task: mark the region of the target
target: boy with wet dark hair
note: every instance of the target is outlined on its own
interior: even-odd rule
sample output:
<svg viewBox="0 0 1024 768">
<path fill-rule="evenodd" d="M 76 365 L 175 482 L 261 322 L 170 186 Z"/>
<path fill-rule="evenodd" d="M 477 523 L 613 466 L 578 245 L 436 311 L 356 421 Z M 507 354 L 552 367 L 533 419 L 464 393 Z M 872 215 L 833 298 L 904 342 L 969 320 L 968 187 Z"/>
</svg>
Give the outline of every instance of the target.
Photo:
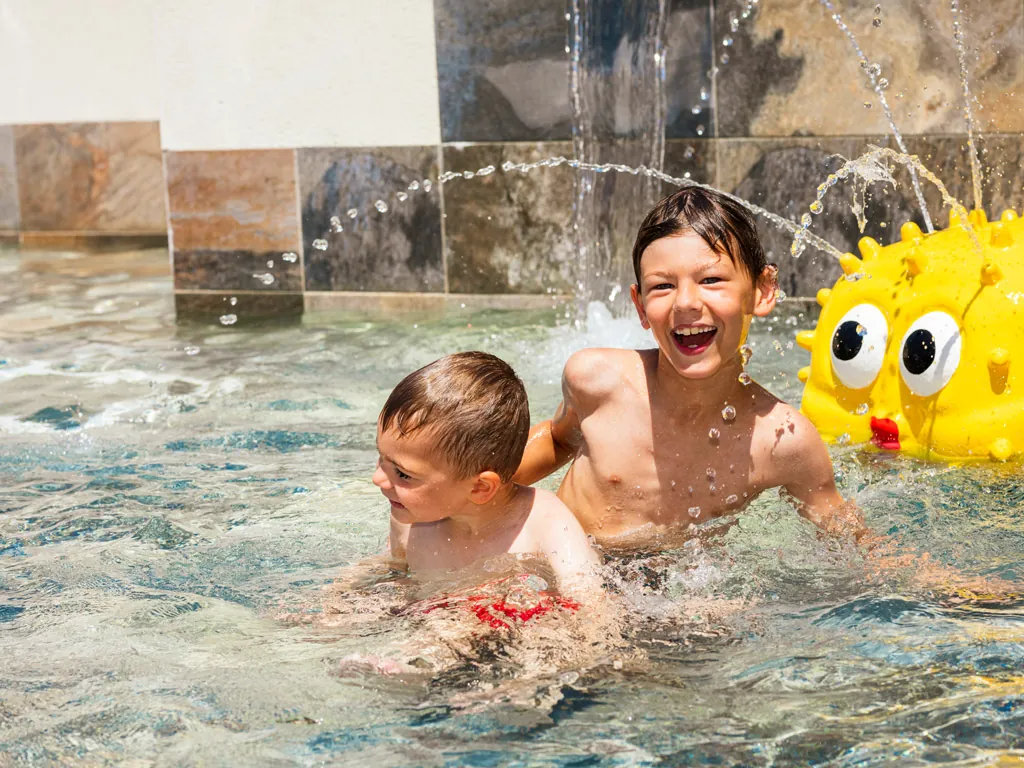
<svg viewBox="0 0 1024 768">
<path fill-rule="evenodd" d="M 586 349 L 572 355 L 563 372 L 563 399 L 553 418 L 533 428 L 515 481 L 532 484 L 572 460 L 558 493 L 584 527 L 606 549 L 671 545 L 690 534 L 690 525 L 737 512 L 765 489 L 781 486 L 796 503 L 800 514 L 828 532 L 862 536 L 866 531 L 856 509 L 842 500 L 835 487 L 830 457 L 816 430 L 798 411 L 753 382 L 744 371 L 743 345 L 753 316 L 767 316 L 776 304 L 776 268 L 767 264 L 753 221 L 742 207 L 721 193 L 694 186 L 680 189 L 657 204 L 640 226 L 632 256 L 636 280 L 630 292 L 642 325 L 653 333 L 658 348 L 649 350 Z"/>
<path fill-rule="evenodd" d="M 390 552 L 394 560 L 418 574 L 467 568 L 489 558 L 507 554 L 533 554 L 547 558 L 563 592 L 576 593 L 596 587 L 593 571 L 598 559 L 576 518 L 553 493 L 516 484 L 511 480 L 522 457 L 530 426 L 527 396 L 523 384 L 507 363 L 483 351 L 448 355 L 408 375 L 391 393 L 380 415 L 377 430 L 378 463 L 372 480 L 391 503 Z"/>
</svg>

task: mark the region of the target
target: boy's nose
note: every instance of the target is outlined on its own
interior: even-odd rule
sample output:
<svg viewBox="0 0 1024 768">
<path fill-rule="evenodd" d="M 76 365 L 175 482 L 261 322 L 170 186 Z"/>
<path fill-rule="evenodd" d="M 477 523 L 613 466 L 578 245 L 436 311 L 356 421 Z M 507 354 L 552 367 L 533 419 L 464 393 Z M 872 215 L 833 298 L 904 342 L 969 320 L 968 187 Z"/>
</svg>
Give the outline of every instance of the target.
<svg viewBox="0 0 1024 768">
<path fill-rule="evenodd" d="M 382 490 L 385 490 L 390 483 L 378 460 L 375 471 L 373 474 L 372 479 L 373 484 Z"/>
<path fill-rule="evenodd" d="M 690 309 L 699 308 L 700 304 L 698 286 L 687 282 L 682 282 L 679 286 L 676 295 L 676 304 L 679 309 Z"/>
</svg>

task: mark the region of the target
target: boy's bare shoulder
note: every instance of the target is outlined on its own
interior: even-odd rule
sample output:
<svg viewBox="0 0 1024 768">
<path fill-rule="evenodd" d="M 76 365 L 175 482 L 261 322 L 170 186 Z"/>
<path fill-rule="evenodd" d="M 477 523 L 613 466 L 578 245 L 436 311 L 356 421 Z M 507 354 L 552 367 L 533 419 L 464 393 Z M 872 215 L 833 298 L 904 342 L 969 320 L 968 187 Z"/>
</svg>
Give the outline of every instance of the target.
<svg viewBox="0 0 1024 768">
<path fill-rule="evenodd" d="M 567 360 L 563 373 L 563 384 L 576 395 L 584 397 L 599 397 L 608 393 L 621 386 L 624 379 L 631 379 L 642 376 L 650 350 L 635 350 L 604 348 L 587 348 L 576 352 Z"/>
<path fill-rule="evenodd" d="M 762 449 L 781 465 L 787 465 L 793 462 L 809 462 L 828 454 L 824 443 L 813 424 L 793 406 L 785 402 L 758 386 L 758 390 L 755 394 L 755 407 L 757 411 L 757 425 L 755 431 L 755 439 Z"/>
</svg>

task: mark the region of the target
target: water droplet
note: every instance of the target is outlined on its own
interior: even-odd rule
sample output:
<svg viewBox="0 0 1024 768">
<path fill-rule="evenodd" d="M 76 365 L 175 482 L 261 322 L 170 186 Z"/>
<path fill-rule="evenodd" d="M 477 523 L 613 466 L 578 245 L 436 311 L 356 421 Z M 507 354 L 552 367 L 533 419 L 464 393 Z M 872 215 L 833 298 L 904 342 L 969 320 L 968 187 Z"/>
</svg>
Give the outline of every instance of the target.
<svg viewBox="0 0 1024 768">
<path fill-rule="evenodd" d="M 700 516 L 701 512 L 701 508 L 698 506 L 688 507 L 688 513 L 691 518 L 696 518 Z"/>
<path fill-rule="evenodd" d="M 327 240 L 321 238 L 315 239 L 312 243 L 312 248 L 323 251 L 327 250 L 328 246 Z"/>
<path fill-rule="evenodd" d="M 776 302 L 779 303 L 786 301 L 788 297 L 786 293 L 781 289 L 777 287 L 775 294 Z"/>
<path fill-rule="evenodd" d="M 235 314 L 225 314 L 220 317 L 219 321 L 222 325 L 227 326 L 232 325 L 236 323 L 238 318 Z"/>
<path fill-rule="evenodd" d="M 850 435 L 847 433 L 842 433 L 836 440 L 837 445 L 847 445 L 850 443 L 851 439 Z"/>
<path fill-rule="evenodd" d="M 687 146 L 684 151 L 684 158 L 688 160 L 693 158 L 695 155 L 695 148 L 692 146 Z"/>
<path fill-rule="evenodd" d="M 753 381 L 752 377 L 744 371 L 740 373 L 738 377 L 738 381 L 744 386 L 749 386 Z"/>
<path fill-rule="evenodd" d="M 699 124 L 696 128 L 696 132 L 698 136 L 703 136 L 705 131 L 705 126 Z"/>
<path fill-rule="evenodd" d="M 820 200 L 816 200 L 810 204 L 809 208 L 811 212 L 816 215 L 820 214 L 823 210 L 823 205 Z"/>
<path fill-rule="evenodd" d="M 733 39 L 731 36 L 727 36 L 722 39 L 722 45 L 726 47 L 731 47 L 733 44 Z"/>
<path fill-rule="evenodd" d="M 721 434 L 719 429 L 712 427 L 709 431 L 709 438 L 713 441 L 719 441 Z"/>
<path fill-rule="evenodd" d="M 275 279 L 273 275 L 269 273 L 258 273 L 251 275 L 263 284 L 268 286 L 274 283 Z"/>
<path fill-rule="evenodd" d="M 694 105 L 691 109 L 692 114 L 697 115 L 701 114 L 702 112 L 702 106 L 698 104 Z"/>
<path fill-rule="evenodd" d="M 184 348 L 185 354 L 189 356 L 195 356 L 199 354 L 201 350 L 200 346 L 190 345 Z"/>
<path fill-rule="evenodd" d="M 286 262 L 291 263 L 295 263 L 298 258 L 297 254 L 293 252 L 287 252 L 282 255 L 282 259 Z"/>
<path fill-rule="evenodd" d="M 864 102 L 863 105 L 865 109 L 869 109 L 872 108 L 872 104 L 869 102 Z"/>
<path fill-rule="evenodd" d="M 856 407 L 856 415 L 866 415 L 869 409 L 869 405 L 867 403 L 863 403 Z"/>
<path fill-rule="evenodd" d="M 713 482 L 716 478 L 716 469 L 709 467 L 706 470 L 706 475 L 709 482 Z"/>
<path fill-rule="evenodd" d="M 736 494 L 731 494 L 725 498 L 725 502 L 727 505 L 731 505 L 735 504 L 740 500 Z"/>
<path fill-rule="evenodd" d="M 267 261 L 267 268 L 271 270 L 274 266 L 274 262 L 272 259 Z"/>
<path fill-rule="evenodd" d="M 875 17 L 872 21 L 873 26 L 877 28 L 881 26 L 882 22 L 881 18 Z"/>
<path fill-rule="evenodd" d="M 723 52 L 720 57 L 720 63 L 724 65 L 728 63 L 730 58 L 728 54 L 728 53 Z"/>
<path fill-rule="evenodd" d="M 714 495 L 717 491 L 717 486 L 713 483 L 712 482 L 709 486 L 709 492 Z"/>
<path fill-rule="evenodd" d="M 881 73 L 881 67 L 878 63 L 873 63 L 868 66 L 867 71 L 871 76 L 878 77 Z"/>
<path fill-rule="evenodd" d="M 407 193 L 401 191 L 396 194 L 396 198 L 401 202 L 405 202 L 409 197 Z"/>
<path fill-rule="evenodd" d="M 723 409 L 721 413 L 722 417 L 726 422 L 730 422 L 735 420 L 737 413 L 735 407 L 730 405 L 726 405 Z"/>
<path fill-rule="evenodd" d="M 868 332 L 866 328 L 862 324 L 857 324 L 856 328 L 856 332 L 858 336 L 862 337 L 862 338 L 866 336 Z"/>
<path fill-rule="evenodd" d="M 709 101 L 710 94 L 707 88 L 702 87 L 700 90 L 700 99 L 703 101 Z"/>
<path fill-rule="evenodd" d="M 235 297 L 231 297 L 229 300 L 229 304 L 232 306 L 236 306 L 239 300 Z"/>
<path fill-rule="evenodd" d="M 805 249 L 805 246 L 800 239 L 795 239 L 792 243 L 790 248 L 791 256 L 798 257 L 802 254 Z"/>
<path fill-rule="evenodd" d="M 420 190 L 420 183 L 414 179 L 408 186 L 407 190 L 414 192 Z"/>
<path fill-rule="evenodd" d="M 386 213 L 388 210 L 388 206 L 386 202 L 382 200 L 378 199 L 374 204 L 374 206 L 378 212 L 382 213 Z"/>
<path fill-rule="evenodd" d="M 358 210 L 355 208 L 351 208 L 347 210 L 346 215 L 351 219 L 355 219 L 358 214 Z"/>
<path fill-rule="evenodd" d="M 801 224 L 805 229 L 811 225 L 812 219 L 811 215 L 808 213 L 804 213 L 801 217 Z"/>
<path fill-rule="evenodd" d="M 845 275 L 845 280 L 851 282 L 855 282 L 860 280 L 866 276 L 863 272 L 858 272 Z"/>
<path fill-rule="evenodd" d="M 888 89 L 890 84 L 887 78 L 880 78 L 877 82 L 878 89 L 883 91 Z"/>
<path fill-rule="evenodd" d="M 430 192 L 432 188 L 432 183 L 429 179 L 425 179 L 422 183 L 422 187 L 424 192 Z"/>
<path fill-rule="evenodd" d="M 744 366 L 749 362 L 753 355 L 753 349 L 748 345 L 741 345 L 740 350 L 741 361 Z"/>
<path fill-rule="evenodd" d="M 737 32 L 740 26 L 740 22 L 738 18 L 733 14 L 731 13 L 729 23 L 730 31 L 734 33 Z"/>
<path fill-rule="evenodd" d="M 462 173 L 462 177 L 465 179 L 472 179 L 475 175 L 476 174 L 472 171 L 467 170 Z"/>
</svg>

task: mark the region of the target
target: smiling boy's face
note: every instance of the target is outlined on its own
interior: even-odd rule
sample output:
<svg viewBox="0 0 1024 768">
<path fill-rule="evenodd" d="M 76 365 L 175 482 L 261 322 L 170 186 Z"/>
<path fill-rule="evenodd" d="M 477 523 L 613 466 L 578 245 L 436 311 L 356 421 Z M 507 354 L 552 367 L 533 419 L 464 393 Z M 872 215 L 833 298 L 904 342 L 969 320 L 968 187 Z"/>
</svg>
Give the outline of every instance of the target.
<svg viewBox="0 0 1024 768">
<path fill-rule="evenodd" d="M 460 513 L 472 503 L 471 498 L 477 477 L 461 478 L 437 452 L 434 438 L 429 429 L 419 429 L 407 435 L 401 435 L 395 429 L 382 430 L 378 424 L 377 443 L 379 458 L 372 480 L 391 503 L 391 513 L 396 521 L 403 524 L 436 522 Z"/>
<path fill-rule="evenodd" d="M 640 284 L 632 289 L 633 300 L 643 326 L 651 330 L 662 353 L 684 378 L 701 379 L 715 375 L 726 362 L 736 361 L 753 316 L 766 316 L 775 305 L 775 281 L 768 269 L 754 282 L 744 269 L 727 255 L 716 252 L 696 233 L 689 231 L 679 235 L 657 239 L 646 248 L 640 261 Z"/>
</svg>

